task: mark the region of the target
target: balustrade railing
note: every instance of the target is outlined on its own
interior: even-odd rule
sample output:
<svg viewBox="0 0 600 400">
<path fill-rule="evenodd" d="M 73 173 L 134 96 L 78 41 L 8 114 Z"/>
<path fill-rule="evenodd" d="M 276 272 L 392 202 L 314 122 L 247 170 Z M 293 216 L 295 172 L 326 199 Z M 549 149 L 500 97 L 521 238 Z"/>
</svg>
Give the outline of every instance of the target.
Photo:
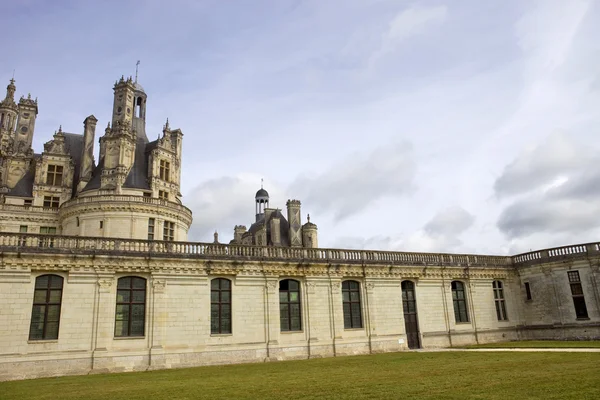
<svg viewBox="0 0 600 400">
<path fill-rule="evenodd" d="M 118 195 L 109 194 L 105 195 L 85 196 L 71 199 L 65 202 L 61 205 L 61 209 L 77 205 L 98 202 L 135 202 L 147 204 L 158 205 L 174 209 L 187 214 L 191 217 L 191 210 L 180 204 L 162 199 L 143 196 L 123 195 Z"/>
<path fill-rule="evenodd" d="M 59 208 L 55 207 L 49 207 L 39 206 L 27 205 L 5 204 L 0 204 L 0 211 L 6 211 L 29 212 L 33 212 L 38 213 L 40 212 L 45 213 L 56 214 Z"/>
<path fill-rule="evenodd" d="M 464 255 L 361 250 L 312 248 L 276 247 L 250 246 L 246 245 L 191 242 L 150 241 L 146 240 L 69 236 L 36 234 L 0 233 L 0 251 L 37 252 L 79 253 L 139 255 L 143 256 L 152 255 L 169 257 L 242 259 L 283 260 L 383 265 L 453 265 L 457 266 L 484 265 L 499 267 L 511 267 L 511 257 L 501 256 Z"/>
</svg>

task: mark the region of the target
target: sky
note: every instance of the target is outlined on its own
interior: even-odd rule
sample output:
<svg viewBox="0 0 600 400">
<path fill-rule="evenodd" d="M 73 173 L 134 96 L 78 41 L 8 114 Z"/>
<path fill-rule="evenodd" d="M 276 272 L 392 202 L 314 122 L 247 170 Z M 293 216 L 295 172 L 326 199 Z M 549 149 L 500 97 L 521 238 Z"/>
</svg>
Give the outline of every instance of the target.
<svg viewBox="0 0 600 400">
<path fill-rule="evenodd" d="M 39 153 L 61 124 L 66 132 L 83 133 L 83 121 L 90 113 L 98 117 L 97 137 L 111 117 L 114 81 L 122 76 L 134 75 L 136 60 L 140 60 L 139 80 L 147 94 L 147 134 L 151 141 L 159 135 L 166 118 L 184 133 L 181 200 L 193 211 L 194 221 L 188 236 L 191 241 L 211 241 L 216 230 L 222 243 L 233 238 L 233 225 L 254 223 L 254 196 L 263 179 L 272 206 L 285 210 L 286 199 L 302 200 L 303 223 L 308 213 L 319 230 L 319 246 L 409 251 L 510 254 L 563 245 L 599 241 L 600 233 L 600 2 L 590 0 L 416 1 L 388 0 L 258 0 L 84 1 L 1 0 L 0 24 L 4 31 L 0 61 L 0 84 L 15 76 L 18 96 L 30 94 L 40 102 L 33 147 Z"/>
</svg>

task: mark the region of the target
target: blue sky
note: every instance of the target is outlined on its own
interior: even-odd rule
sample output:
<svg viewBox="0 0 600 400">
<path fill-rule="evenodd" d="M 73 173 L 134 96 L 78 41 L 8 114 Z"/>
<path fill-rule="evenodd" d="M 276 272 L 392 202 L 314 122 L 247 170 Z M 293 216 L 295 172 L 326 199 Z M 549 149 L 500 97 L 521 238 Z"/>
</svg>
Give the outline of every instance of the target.
<svg viewBox="0 0 600 400">
<path fill-rule="evenodd" d="M 136 60 L 141 60 L 139 80 L 148 93 L 147 136 L 157 137 L 166 118 L 184 132 L 182 199 L 195 213 L 189 239 L 210 242 L 215 228 L 223 241 L 231 238 L 234 224 L 252 224 L 254 210 L 253 197 L 263 177 L 273 206 L 285 208 L 286 198 L 301 199 L 303 214 L 318 224 L 321 247 L 347 247 L 418 251 L 508 253 L 598 239 L 600 231 L 600 172 L 597 139 L 600 121 L 600 5 L 592 0 L 498 1 L 303 0 L 240 1 L 21 1 L 4 3 L 0 23 L 5 31 L 0 72 L 0 81 L 8 83 L 14 68 L 18 95 L 30 93 L 40 101 L 34 146 L 38 152 L 61 123 L 65 131 L 81 133 L 84 118 L 93 113 L 99 120 L 98 135 L 110 118 L 113 82 L 122 75 L 134 75 Z"/>
</svg>

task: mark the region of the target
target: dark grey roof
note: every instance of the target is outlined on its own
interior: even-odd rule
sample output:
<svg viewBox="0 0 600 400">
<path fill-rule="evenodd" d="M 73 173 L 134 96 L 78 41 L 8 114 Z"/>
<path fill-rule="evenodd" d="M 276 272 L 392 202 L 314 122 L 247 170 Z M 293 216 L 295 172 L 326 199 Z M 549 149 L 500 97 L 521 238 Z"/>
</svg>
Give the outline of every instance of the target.
<svg viewBox="0 0 600 400">
<path fill-rule="evenodd" d="M 84 144 L 84 139 L 83 135 L 68 133 L 64 133 L 66 146 L 68 154 L 70 154 L 74 163 L 75 167 L 73 179 L 72 196 L 76 196 L 76 191 L 79 180 L 80 174 L 82 153 Z"/>
<path fill-rule="evenodd" d="M 252 224 L 248 230 L 254 236 L 266 223 L 267 235 L 267 245 L 273 245 L 271 238 L 271 227 L 270 220 L 275 217 L 279 217 L 280 221 L 281 241 L 281 245 L 289 247 L 290 246 L 289 229 L 289 224 L 287 220 L 283 215 L 280 210 L 276 210 L 271 213 L 268 221 L 265 221 L 264 214 L 262 219 Z"/>
<path fill-rule="evenodd" d="M 99 189 L 101 185 L 101 177 L 102 169 L 104 165 L 104 158 L 102 158 L 92 172 L 92 176 L 90 180 L 87 184 L 82 190 L 82 192 L 90 190 Z"/>
<path fill-rule="evenodd" d="M 262 188 L 256 193 L 255 198 L 263 197 L 267 197 L 268 198 L 269 196 L 268 192 L 264 189 Z"/>
<path fill-rule="evenodd" d="M 34 160 L 31 167 L 12 189 L 7 193 L 7 196 L 22 197 L 33 197 L 32 192 L 34 181 L 35 176 L 34 172 L 35 164 Z"/>
<path fill-rule="evenodd" d="M 145 147 L 150 144 L 143 138 L 138 138 L 136 144 L 135 156 L 134 163 L 123 185 L 124 188 L 132 188 L 149 190 L 150 188 L 148 181 L 148 155 Z"/>
</svg>

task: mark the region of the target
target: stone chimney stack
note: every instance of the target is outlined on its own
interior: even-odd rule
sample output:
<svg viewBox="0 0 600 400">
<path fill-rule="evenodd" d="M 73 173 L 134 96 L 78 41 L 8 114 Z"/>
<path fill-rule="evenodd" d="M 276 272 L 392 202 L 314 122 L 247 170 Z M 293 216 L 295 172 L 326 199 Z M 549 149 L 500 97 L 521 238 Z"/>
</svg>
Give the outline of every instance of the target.
<svg viewBox="0 0 600 400">
<path fill-rule="evenodd" d="M 79 176 L 78 191 L 84 188 L 90 180 L 92 176 L 93 164 L 94 164 L 93 153 L 94 142 L 97 120 L 92 114 L 84 120 L 84 135 L 80 171 Z"/>
<path fill-rule="evenodd" d="M 234 242 L 237 244 L 242 244 L 242 237 L 245 232 L 246 234 L 247 229 L 246 226 L 240 225 L 236 225 L 234 228 Z"/>
<path fill-rule="evenodd" d="M 302 239 L 301 230 L 302 226 L 301 221 L 301 204 L 299 200 L 288 200 L 286 204 L 287 208 L 287 213 L 289 225 L 289 229 L 290 245 L 293 247 L 302 247 Z"/>
<path fill-rule="evenodd" d="M 280 246 L 281 244 L 281 235 L 280 220 L 278 216 L 274 216 L 270 221 L 270 233 L 271 241 L 273 246 Z"/>
</svg>

